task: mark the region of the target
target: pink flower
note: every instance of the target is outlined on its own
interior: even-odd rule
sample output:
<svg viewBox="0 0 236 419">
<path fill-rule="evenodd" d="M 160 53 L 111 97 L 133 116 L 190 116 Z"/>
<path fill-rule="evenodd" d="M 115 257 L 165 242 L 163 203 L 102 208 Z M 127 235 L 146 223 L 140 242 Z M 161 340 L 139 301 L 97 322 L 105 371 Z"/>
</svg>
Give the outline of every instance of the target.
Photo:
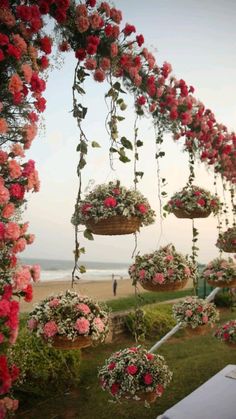
<svg viewBox="0 0 236 419">
<path fill-rule="evenodd" d="M 167 274 L 169 277 L 173 276 L 174 273 L 174 269 L 171 268 L 167 270 Z"/>
<path fill-rule="evenodd" d="M 192 310 L 186 310 L 185 314 L 187 317 L 191 317 L 193 313 Z"/>
<path fill-rule="evenodd" d="M 103 332 L 105 327 L 105 326 L 102 320 L 98 317 L 96 317 L 93 322 L 93 323 L 99 332 Z"/>
<path fill-rule="evenodd" d="M 36 282 L 40 279 L 40 272 L 41 270 L 40 265 L 36 264 L 30 267 L 32 268 L 30 270 L 33 281 Z"/>
<path fill-rule="evenodd" d="M 10 313 L 10 302 L 7 300 L 3 298 L 1 299 L 0 300 L 0 317 L 7 317 Z"/>
<path fill-rule="evenodd" d="M 216 274 L 217 277 L 220 278 L 222 277 L 223 273 L 223 271 L 217 271 Z"/>
<path fill-rule="evenodd" d="M 148 354 L 147 352 L 146 357 L 148 360 L 153 360 L 154 359 L 154 355 L 149 353 Z"/>
<path fill-rule="evenodd" d="M 79 333 L 80 334 L 87 334 L 89 332 L 90 326 L 90 322 L 84 317 L 78 318 L 75 324 L 75 328 Z"/>
<path fill-rule="evenodd" d="M 79 32 L 82 33 L 87 31 L 90 25 L 89 19 L 87 17 L 83 16 L 78 16 L 80 17 L 76 18 L 76 25 Z"/>
<path fill-rule="evenodd" d="M 206 315 L 205 314 L 202 318 L 203 323 L 206 323 L 204 324 L 208 323 L 208 316 Z"/>
<path fill-rule="evenodd" d="M 29 330 L 33 330 L 36 329 L 38 323 L 36 319 L 32 318 L 30 318 L 27 323 Z"/>
<path fill-rule="evenodd" d="M 0 118 L 0 134 L 5 134 L 8 130 L 8 125 L 5 119 L 4 118 Z"/>
<path fill-rule="evenodd" d="M 116 43 L 112 43 L 110 47 L 111 51 L 110 50 L 111 56 L 112 57 L 114 57 L 118 55 L 118 45 Z"/>
<path fill-rule="evenodd" d="M 5 227 L 5 239 L 10 240 L 17 240 L 19 238 L 20 234 L 20 228 L 18 224 L 14 222 L 9 222 Z"/>
<path fill-rule="evenodd" d="M 29 65 L 25 63 L 26 64 L 22 64 L 21 68 L 24 76 L 25 82 L 29 84 L 31 80 L 33 72 L 32 68 L 29 66 L 31 65 Z"/>
<path fill-rule="evenodd" d="M 138 370 L 137 366 L 133 365 L 129 365 L 126 369 L 126 372 L 131 375 L 135 375 L 136 374 Z"/>
<path fill-rule="evenodd" d="M 156 388 L 156 393 L 161 396 L 162 395 L 164 391 L 164 387 L 160 384 L 158 384 Z"/>
<path fill-rule="evenodd" d="M 100 28 L 103 23 L 103 20 L 100 15 L 96 12 L 94 13 L 90 16 L 90 22 L 92 29 L 93 29 L 97 30 L 96 29 Z"/>
<path fill-rule="evenodd" d="M 139 211 L 143 214 L 145 214 L 148 210 L 146 206 L 147 205 L 140 203 L 142 204 L 137 204 L 137 206 L 136 206 Z"/>
<path fill-rule="evenodd" d="M 53 298 L 50 302 L 49 300 L 49 304 L 48 302 L 50 308 L 55 308 L 59 306 L 60 304 L 60 300 L 57 298 Z"/>
<path fill-rule="evenodd" d="M 167 261 L 172 261 L 174 259 L 173 255 L 167 255 L 165 259 Z"/>
<path fill-rule="evenodd" d="M 191 275 L 191 271 L 189 267 L 185 267 L 184 270 L 185 275 L 190 276 Z"/>
<path fill-rule="evenodd" d="M 8 163 L 9 173 L 11 178 L 14 179 L 18 178 L 20 177 L 22 172 L 21 167 L 15 160 L 10 160 Z"/>
<path fill-rule="evenodd" d="M 84 303 L 80 303 L 76 305 L 76 309 L 80 311 L 85 315 L 90 313 L 91 311 L 88 305 Z"/>
<path fill-rule="evenodd" d="M 17 290 L 23 290 L 28 286 L 31 279 L 31 275 L 29 269 L 25 267 L 26 268 L 22 268 L 14 274 L 13 278 L 14 282 L 14 285 Z"/>
<path fill-rule="evenodd" d="M 100 66 L 102 70 L 106 71 L 110 69 L 111 63 L 109 58 L 104 57 L 100 62 Z"/>
<path fill-rule="evenodd" d="M 82 206 L 81 211 L 83 215 L 86 215 L 92 207 L 92 205 L 88 203 L 86 203 Z"/>
<path fill-rule="evenodd" d="M 107 197 L 104 201 L 104 203 L 103 201 L 105 207 L 110 208 L 114 208 L 117 204 L 117 202 L 115 198 L 111 197 Z"/>
<path fill-rule="evenodd" d="M 12 153 L 16 156 L 24 157 L 25 156 L 24 151 L 20 144 L 13 144 L 11 148 L 11 153 Z"/>
<path fill-rule="evenodd" d="M 3 217 L 8 219 L 9 218 L 13 215 L 15 211 L 15 207 L 13 203 L 9 203 L 3 208 L 2 213 L 2 217 Z M 1 202 L 1 186 L 0 188 L 0 204 Z"/>
<path fill-rule="evenodd" d="M 13 253 L 16 253 L 24 251 L 27 243 L 25 239 L 23 238 L 19 238 L 14 244 L 12 249 Z"/>
<path fill-rule="evenodd" d="M 21 79 L 17 73 L 16 73 L 12 75 L 9 82 L 8 88 L 11 93 L 14 94 L 22 91 L 23 87 L 23 83 Z"/>
<path fill-rule="evenodd" d="M 88 58 L 85 62 L 85 68 L 89 70 L 95 70 L 96 66 L 97 68 L 97 63 L 95 59 L 91 58 Z"/>
<path fill-rule="evenodd" d="M 197 204 L 203 207 L 206 205 L 206 201 L 202 198 L 201 198 L 197 200 Z"/>
<path fill-rule="evenodd" d="M 152 384 L 153 380 L 153 378 L 151 374 L 147 373 L 146 373 L 143 378 L 144 378 L 144 381 L 146 385 L 148 385 Z"/>
<path fill-rule="evenodd" d="M 110 11 L 110 16 L 113 21 L 119 25 L 121 23 L 122 19 L 122 13 L 121 11 L 114 8 L 111 8 Z"/>
<path fill-rule="evenodd" d="M 112 370 L 116 367 L 116 363 L 115 362 L 111 362 L 108 366 L 108 370 Z"/>
<path fill-rule="evenodd" d="M 0 205 L 4 205 L 5 204 L 9 201 L 10 197 L 8 189 L 1 185 L 0 186 Z"/>
<path fill-rule="evenodd" d="M 203 311 L 203 307 L 202 306 L 198 306 L 197 308 L 197 312 L 199 312 L 199 313 Z"/>
<path fill-rule="evenodd" d="M 140 270 L 138 274 L 139 274 L 139 277 L 140 279 L 144 279 L 146 275 L 146 271 L 143 269 L 141 270 Z"/>
<path fill-rule="evenodd" d="M 165 280 L 165 278 L 163 274 L 161 273 L 156 273 L 153 279 L 155 283 L 156 282 L 160 284 L 162 284 Z"/>
<path fill-rule="evenodd" d="M 208 269 L 204 271 L 204 276 L 210 276 L 211 275 L 211 271 L 212 270 Z"/>
<path fill-rule="evenodd" d="M 46 323 L 45 324 L 43 328 L 43 331 L 46 338 L 48 338 L 52 337 L 58 333 L 58 329 L 57 325 L 55 321 L 50 321 Z"/>
<path fill-rule="evenodd" d="M 95 70 L 94 75 L 94 80 L 98 82 L 103 82 L 105 78 L 105 72 L 101 69 L 99 68 Z"/>
<path fill-rule="evenodd" d="M 146 98 L 143 96 L 139 96 L 137 99 L 137 105 L 141 106 L 145 105 L 146 101 Z"/>
</svg>

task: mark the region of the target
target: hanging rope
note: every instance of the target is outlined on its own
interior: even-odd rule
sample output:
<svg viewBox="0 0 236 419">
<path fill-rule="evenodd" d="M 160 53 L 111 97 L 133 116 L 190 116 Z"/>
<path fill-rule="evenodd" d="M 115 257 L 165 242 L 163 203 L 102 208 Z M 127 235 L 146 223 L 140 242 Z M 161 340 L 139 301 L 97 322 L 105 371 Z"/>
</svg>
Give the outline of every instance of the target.
<svg viewBox="0 0 236 419">
<path fill-rule="evenodd" d="M 160 158 L 164 157 L 166 152 L 162 151 L 162 150 L 161 146 L 163 142 L 163 138 L 164 132 L 163 128 L 159 122 L 158 124 L 158 120 L 154 123 L 156 151 L 155 155 L 157 170 L 156 168 L 157 182 L 157 189 L 159 205 L 160 232 L 157 243 L 157 248 L 159 247 L 161 240 L 163 236 L 163 225 L 164 219 L 162 209 L 163 207 L 162 202 L 162 198 L 166 197 L 167 193 L 163 190 L 163 187 L 166 186 L 166 179 L 161 177 L 160 162 Z"/>
</svg>

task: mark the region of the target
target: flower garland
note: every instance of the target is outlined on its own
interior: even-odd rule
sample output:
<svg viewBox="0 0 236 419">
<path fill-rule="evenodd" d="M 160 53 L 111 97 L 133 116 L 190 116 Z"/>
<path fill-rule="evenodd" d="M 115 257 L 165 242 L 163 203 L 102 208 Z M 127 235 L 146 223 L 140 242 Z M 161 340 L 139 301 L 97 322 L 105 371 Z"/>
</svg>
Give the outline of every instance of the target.
<svg viewBox="0 0 236 419">
<path fill-rule="evenodd" d="M 173 132 L 176 141 L 182 136 L 186 137 L 185 146 L 187 150 L 191 151 L 232 183 L 236 183 L 235 156 L 236 136 L 216 121 L 213 113 L 193 97 L 194 87 L 186 85 L 183 79 L 177 80 L 171 74 L 171 64 L 165 63 L 161 66 L 157 65 L 153 56 L 143 45 L 144 41 L 143 35 L 134 35 L 137 29 L 131 24 L 122 25 L 122 12 L 104 2 L 97 4 L 96 0 L 88 0 L 77 5 L 73 0 L 29 0 L 26 5 L 19 1 L 0 0 L 0 69 L 1 73 L 0 88 L 0 143 L 3 147 L 0 162 L 2 168 L 0 176 L 0 226 L 2 262 L 0 268 L 1 279 L 0 302 L 5 301 L 6 283 L 10 286 L 7 292 L 23 296 L 29 301 L 32 297 L 30 278 L 31 268 L 25 267 L 20 268 L 14 256 L 33 240 L 26 236 L 24 228 L 16 220 L 17 213 L 25 202 L 25 192 L 30 190 L 38 191 L 39 187 L 37 172 L 32 161 L 27 163 L 19 162 L 18 157 L 24 157 L 24 149 L 28 149 L 36 135 L 39 116 L 45 109 L 46 103 L 43 93 L 46 87 L 45 72 L 50 63 L 48 57 L 52 49 L 53 40 L 43 32 L 47 19 L 50 15 L 56 23 L 59 39 L 59 50 L 63 52 L 73 49 L 78 60 L 78 81 L 82 81 L 88 71 L 97 82 L 103 82 L 107 76 L 121 80 L 126 88 L 134 94 L 139 115 L 149 112 L 167 129 Z M 112 152 L 118 152 L 121 161 L 128 161 L 124 150 L 130 148 L 130 142 L 124 138 L 114 144 Z M 112 89 L 110 93 L 120 108 L 125 109 L 119 96 L 122 90 L 119 82 L 112 83 Z M 114 140 L 117 136 L 116 126 L 121 117 L 114 112 L 110 127 Z M 74 116 L 84 118 L 87 110 L 80 103 L 74 109 Z M 17 271 L 23 274 L 21 286 L 15 288 L 13 276 L 17 275 Z M 80 161 L 80 169 L 86 164 L 83 150 Z M 78 82 L 77 91 L 83 93 Z"/>
<path fill-rule="evenodd" d="M 173 315 L 176 321 L 181 323 L 183 327 L 189 326 L 193 329 L 203 325 L 212 325 L 219 320 L 219 313 L 214 304 L 210 303 L 203 299 L 196 297 L 187 297 L 185 300 L 173 305 L 172 309 L 173 311 Z"/>
<path fill-rule="evenodd" d="M 116 399 L 128 398 L 138 399 L 144 395 L 144 396 L 154 392 L 157 397 L 161 397 L 164 391 L 164 390 L 171 380 L 172 375 L 162 356 L 148 353 L 147 350 L 139 346 L 137 347 L 127 348 L 121 351 L 115 353 L 107 359 L 104 366 L 99 371 L 98 375 L 102 389 L 109 392 Z"/>
</svg>

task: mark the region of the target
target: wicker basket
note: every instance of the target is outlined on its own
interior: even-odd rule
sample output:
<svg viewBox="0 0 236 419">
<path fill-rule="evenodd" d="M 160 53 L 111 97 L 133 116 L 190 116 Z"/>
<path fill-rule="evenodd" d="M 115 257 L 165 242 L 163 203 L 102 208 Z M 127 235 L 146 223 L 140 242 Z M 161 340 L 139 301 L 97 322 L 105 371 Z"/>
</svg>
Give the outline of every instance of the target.
<svg viewBox="0 0 236 419">
<path fill-rule="evenodd" d="M 211 329 L 210 325 L 201 325 L 195 328 L 190 327 L 192 326 L 187 326 L 185 329 L 187 336 L 203 336 L 211 331 Z"/>
<path fill-rule="evenodd" d="M 207 211 L 203 211 L 200 209 L 193 210 L 192 212 L 189 212 L 184 209 L 173 209 L 172 211 L 174 215 L 178 218 L 186 219 L 186 218 L 190 219 L 199 218 L 206 218 L 211 214 L 211 210 L 209 208 Z"/>
<path fill-rule="evenodd" d="M 184 288 L 187 283 L 187 281 L 189 280 L 185 279 L 181 281 L 171 282 L 172 283 L 169 282 L 161 284 L 157 283 L 155 284 L 152 282 L 147 282 L 143 283 L 140 281 L 141 286 L 145 289 L 149 291 L 159 292 L 164 291 L 173 291 L 178 290 Z"/>
<path fill-rule="evenodd" d="M 84 348 L 92 345 L 92 341 L 91 336 L 81 336 L 77 337 L 74 341 L 68 340 L 67 337 L 58 335 L 53 338 L 52 346 L 57 349 L 66 350 L 71 350 Z"/>
<path fill-rule="evenodd" d="M 228 282 L 220 281 L 215 281 L 207 280 L 207 281 L 210 286 L 224 288 L 232 288 L 236 287 L 236 278 L 233 278 L 230 282 L 226 283 Z"/>
<path fill-rule="evenodd" d="M 93 219 L 89 219 L 86 223 L 86 227 L 94 234 L 103 235 L 120 235 L 131 234 L 139 230 L 141 223 L 141 219 L 135 216 L 128 218 L 124 216 L 114 216 L 109 218 L 100 220 L 96 223 Z"/>
<path fill-rule="evenodd" d="M 131 400 L 141 402 L 146 401 L 149 403 L 153 403 L 156 401 L 157 397 L 158 396 L 156 392 L 138 392 L 134 394 L 139 398 L 139 400 L 135 399 L 133 399 L 134 395 L 132 395 L 129 393 L 128 392 L 125 396 L 124 394 L 124 400 Z"/>
</svg>

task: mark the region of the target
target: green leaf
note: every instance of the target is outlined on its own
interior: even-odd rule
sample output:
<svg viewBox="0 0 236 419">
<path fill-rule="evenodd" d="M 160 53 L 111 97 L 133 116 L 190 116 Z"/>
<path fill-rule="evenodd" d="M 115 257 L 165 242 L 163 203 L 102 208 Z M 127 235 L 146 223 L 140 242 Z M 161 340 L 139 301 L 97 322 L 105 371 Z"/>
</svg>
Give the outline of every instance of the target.
<svg viewBox="0 0 236 419">
<path fill-rule="evenodd" d="M 125 117 L 120 116 L 116 116 L 116 118 L 118 121 L 122 121 L 125 120 Z"/>
<path fill-rule="evenodd" d="M 101 147 L 100 144 L 95 141 L 91 141 L 93 142 L 91 144 L 93 148 L 100 148 Z"/>
<path fill-rule="evenodd" d="M 136 174 L 135 175 L 140 177 L 141 179 L 143 177 L 144 173 L 145 172 L 138 171 L 134 173 Z"/>
<path fill-rule="evenodd" d="M 128 158 L 128 157 L 124 155 L 120 155 L 119 160 L 124 163 L 132 161 Z"/>
<path fill-rule="evenodd" d="M 86 164 L 87 164 L 85 159 L 82 157 L 79 162 L 77 169 L 77 172 L 78 174 L 80 170 L 84 168 Z"/>
<path fill-rule="evenodd" d="M 112 153 L 118 152 L 118 150 L 113 147 L 110 147 L 109 151 Z"/>
<path fill-rule="evenodd" d="M 80 253 L 85 254 L 85 249 L 86 248 L 82 247 L 78 250 L 80 250 Z"/>
<path fill-rule="evenodd" d="M 88 147 L 85 141 L 82 140 L 78 145 L 76 151 L 79 151 L 84 154 L 87 154 L 88 148 Z"/>
<path fill-rule="evenodd" d="M 114 83 L 112 87 L 116 90 L 122 93 L 127 93 L 125 91 L 121 89 L 121 84 L 119 82 L 115 82 L 117 83 Z"/>
<path fill-rule="evenodd" d="M 143 146 L 143 142 L 140 140 L 139 139 L 136 143 L 137 147 L 139 147 Z"/>
<path fill-rule="evenodd" d="M 94 238 L 90 230 L 86 229 L 83 234 L 86 239 L 87 237 L 87 239 L 92 241 L 93 239 L 94 241 Z"/>
<path fill-rule="evenodd" d="M 79 268 L 79 270 L 81 274 L 86 273 L 86 267 L 84 265 L 80 265 Z"/>
<path fill-rule="evenodd" d="M 125 137 L 121 137 L 121 141 L 120 139 L 122 145 L 127 149 L 133 150 L 133 146 L 131 142 Z"/>
</svg>

